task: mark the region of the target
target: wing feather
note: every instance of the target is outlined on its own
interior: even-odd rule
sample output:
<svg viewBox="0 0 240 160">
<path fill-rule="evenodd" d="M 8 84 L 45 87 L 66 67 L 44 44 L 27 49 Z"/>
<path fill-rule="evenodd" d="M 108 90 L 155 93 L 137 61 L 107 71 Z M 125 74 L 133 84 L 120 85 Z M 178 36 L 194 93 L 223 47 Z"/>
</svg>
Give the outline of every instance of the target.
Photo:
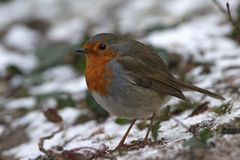
<svg viewBox="0 0 240 160">
<path fill-rule="evenodd" d="M 117 60 L 122 66 L 126 71 L 131 80 L 135 82 L 135 84 L 145 88 L 151 89 L 163 95 L 169 95 L 177 97 L 184 100 L 188 100 L 187 99 L 183 94 L 174 77 L 169 74 L 168 73 L 161 70 L 158 70 L 158 68 L 153 68 L 148 65 L 145 64 L 144 61 L 128 56 L 122 56 L 124 57 L 119 57 Z"/>
</svg>

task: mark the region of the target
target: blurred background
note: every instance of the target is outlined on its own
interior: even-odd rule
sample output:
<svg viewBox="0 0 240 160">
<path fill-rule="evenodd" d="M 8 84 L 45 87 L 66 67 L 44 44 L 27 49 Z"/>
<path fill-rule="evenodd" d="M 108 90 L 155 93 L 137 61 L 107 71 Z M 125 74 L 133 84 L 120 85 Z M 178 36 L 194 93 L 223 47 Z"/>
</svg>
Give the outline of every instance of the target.
<svg viewBox="0 0 240 160">
<path fill-rule="evenodd" d="M 87 91 L 84 75 L 85 65 L 85 58 L 74 55 L 74 50 L 81 47 L 88 38 L 96 33 L 108 32 L 123 35 L 140 41 L 155 48 L 166 63 L 173 74 L 181 79 L 208 89 L 214 90 L 225 96 L 229 100 L 239 94 L 240 50 L 237 32 L 230 22 L 226 13 L 219 8 L 219 4 L 225 9 L 226 0 L 213 1 L 173 0 L 120 0 L 116 1 L 110 0 L 90 0 L 86 1 L 72 0 L 0 0 L 0 159 L 6 160 L 25 159 L 40 159 L 42 155 L 37 146 L 39 138 L 47 135 L 56 129 L 56 124 L 51 123 L 55 120 L 49 119 L 47 108 L 54 108 L 61 115 L 66 126 L 64 132 L 52 141 L 46 144 L 48 149 L 61 144 L 64 149 L 72 149 L 76 147 L 97 144 L 101 141 L 113 146 L 117 143 L 126 128 L 127 120 L 110 118 L 107 112 L 97 105 Z M 186 104 L 174 98 L 169 104 L 171 114 L 177 115 L 207 102 L 207 108 L 221 106 L 221 102 L 206 98 L 194 93 L 185 93 L 193 102 L 193 104 Z M 179 135 L 183 139 L 190 136 L 181 130 L 178 136 L 171 137 L 170 127 L 161 130 L 161 135 L 158 139 L 166 138 L 169 142 L 179 140 Z M 232 15 L 234 20 L 240 20 L 240 0 L 229 0 Z M 132 132 L 141 137 L 146 124 L 141 122 Z M 213 113 L 206 113 L 218 117 L 219 113 L 223 115 L 227 112 L 224 108 Z M 195 121 L 191 119 L 185 122 L 198 123 L 210 115 L 206 115 Z M 121 154 L 123 159 L 130 159 L 135 155 Z M 159 156 L 157 151 L 155 154 L 144 155 L 146 159 L 153 155 Z M 155 135 L 156 140 L 160 128 L 158 125 Z M 234 113 L 238 117 L 238 109 L 228 113 Z M 234 100 L 231 108 L 237 108 Z M 177 133 L 177 129 L 171 131 Z M 170 119 L 165 117 L 164 121 Z M 45 111 L 45 115 L 41 112 Z"/>
</svg>

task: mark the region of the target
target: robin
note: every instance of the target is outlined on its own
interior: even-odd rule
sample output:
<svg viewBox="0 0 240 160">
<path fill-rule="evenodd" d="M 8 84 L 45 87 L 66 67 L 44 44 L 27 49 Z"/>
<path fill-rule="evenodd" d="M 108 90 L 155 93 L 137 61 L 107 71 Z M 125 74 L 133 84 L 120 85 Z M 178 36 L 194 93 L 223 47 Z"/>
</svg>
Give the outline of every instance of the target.
<svg viewBox="0 0 240 160">
<path fill-rule="evenodd" d="M 164 62 L 153 49 L 135 40 L 127 39 L 117 35 L 109 33 L 100 33 L 90 38 L 82 48 L 75 51 L 79 54 L 84 54 L 86 58 L 86 74 L 85 72 L 87 87 L 94 98 L 104 109 L 108 111 L 111 115 L 124 118 L 131 120 L 131 124 L 122 139 L 119 143 L 115 150 L 124 146 L 124 142 L 127 136 L 137 119 L 145 119 L 150 118 L 150 123 L 143 142 L 146 145 L 148 141 L 148 137 L 151 129 L 154 118 L 157 114 L 161 105 L 165 104 L 171 97 L 176 97 L 185 101 L 189 101 L 182 92 L 182 89 L 192 90 L 217 99 L 224 100 L 224 98 L 217 94 L 187 83 L 181 81 L 172 76 Z"/>
</svg>

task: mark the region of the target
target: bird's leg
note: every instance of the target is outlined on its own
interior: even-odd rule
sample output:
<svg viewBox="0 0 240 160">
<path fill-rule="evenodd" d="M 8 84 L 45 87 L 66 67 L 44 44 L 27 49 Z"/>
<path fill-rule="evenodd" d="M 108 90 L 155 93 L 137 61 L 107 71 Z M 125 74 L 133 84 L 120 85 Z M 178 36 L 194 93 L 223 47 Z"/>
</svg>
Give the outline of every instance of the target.
<svg viewBox="0 0 240 160">
<path fill-rule="evenodd" d="M 128 129 L 121 140 L 117 146 L 114 150 L 115 151 L 118 149 L 122 148 L 124 145 L 125 140 L 127 137 L 127 136 L 129 133 L 131 129 L 136 121 L 136 119 L 132 120 L 130 125 Z"/>
<path fill-rule="evenodd" d="M 155 117 L 155 113 L 153 113 L 151 118 L 150 119 L 150 123 L 148 127 L 148 129 L 146 133 L 145 137 L 143 141 L 143 143 L 145 146 L 148 142 L 148 137 L 153 125 L 153 121 Z"/>
</svg>

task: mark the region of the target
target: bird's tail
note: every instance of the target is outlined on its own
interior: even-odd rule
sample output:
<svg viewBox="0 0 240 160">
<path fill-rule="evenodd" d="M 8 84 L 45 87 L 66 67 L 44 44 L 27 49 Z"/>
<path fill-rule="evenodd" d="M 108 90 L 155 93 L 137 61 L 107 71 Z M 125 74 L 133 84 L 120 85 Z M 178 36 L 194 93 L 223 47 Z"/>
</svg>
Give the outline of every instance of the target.
<svg viewBox="0 0 240 160">
<path fill-rule="evenodd" d="M 177 82 L 181 88 L 192 90 L 196 91 L 203 94 L 211 97 L 214 98 L 222 100 L 225 100 L 225 98 L 224 98 L 220 95 L 209 91 L 198 87 L 190 84 L 185 83 L 179 80 L 177 80 Z"/>
</svg>

